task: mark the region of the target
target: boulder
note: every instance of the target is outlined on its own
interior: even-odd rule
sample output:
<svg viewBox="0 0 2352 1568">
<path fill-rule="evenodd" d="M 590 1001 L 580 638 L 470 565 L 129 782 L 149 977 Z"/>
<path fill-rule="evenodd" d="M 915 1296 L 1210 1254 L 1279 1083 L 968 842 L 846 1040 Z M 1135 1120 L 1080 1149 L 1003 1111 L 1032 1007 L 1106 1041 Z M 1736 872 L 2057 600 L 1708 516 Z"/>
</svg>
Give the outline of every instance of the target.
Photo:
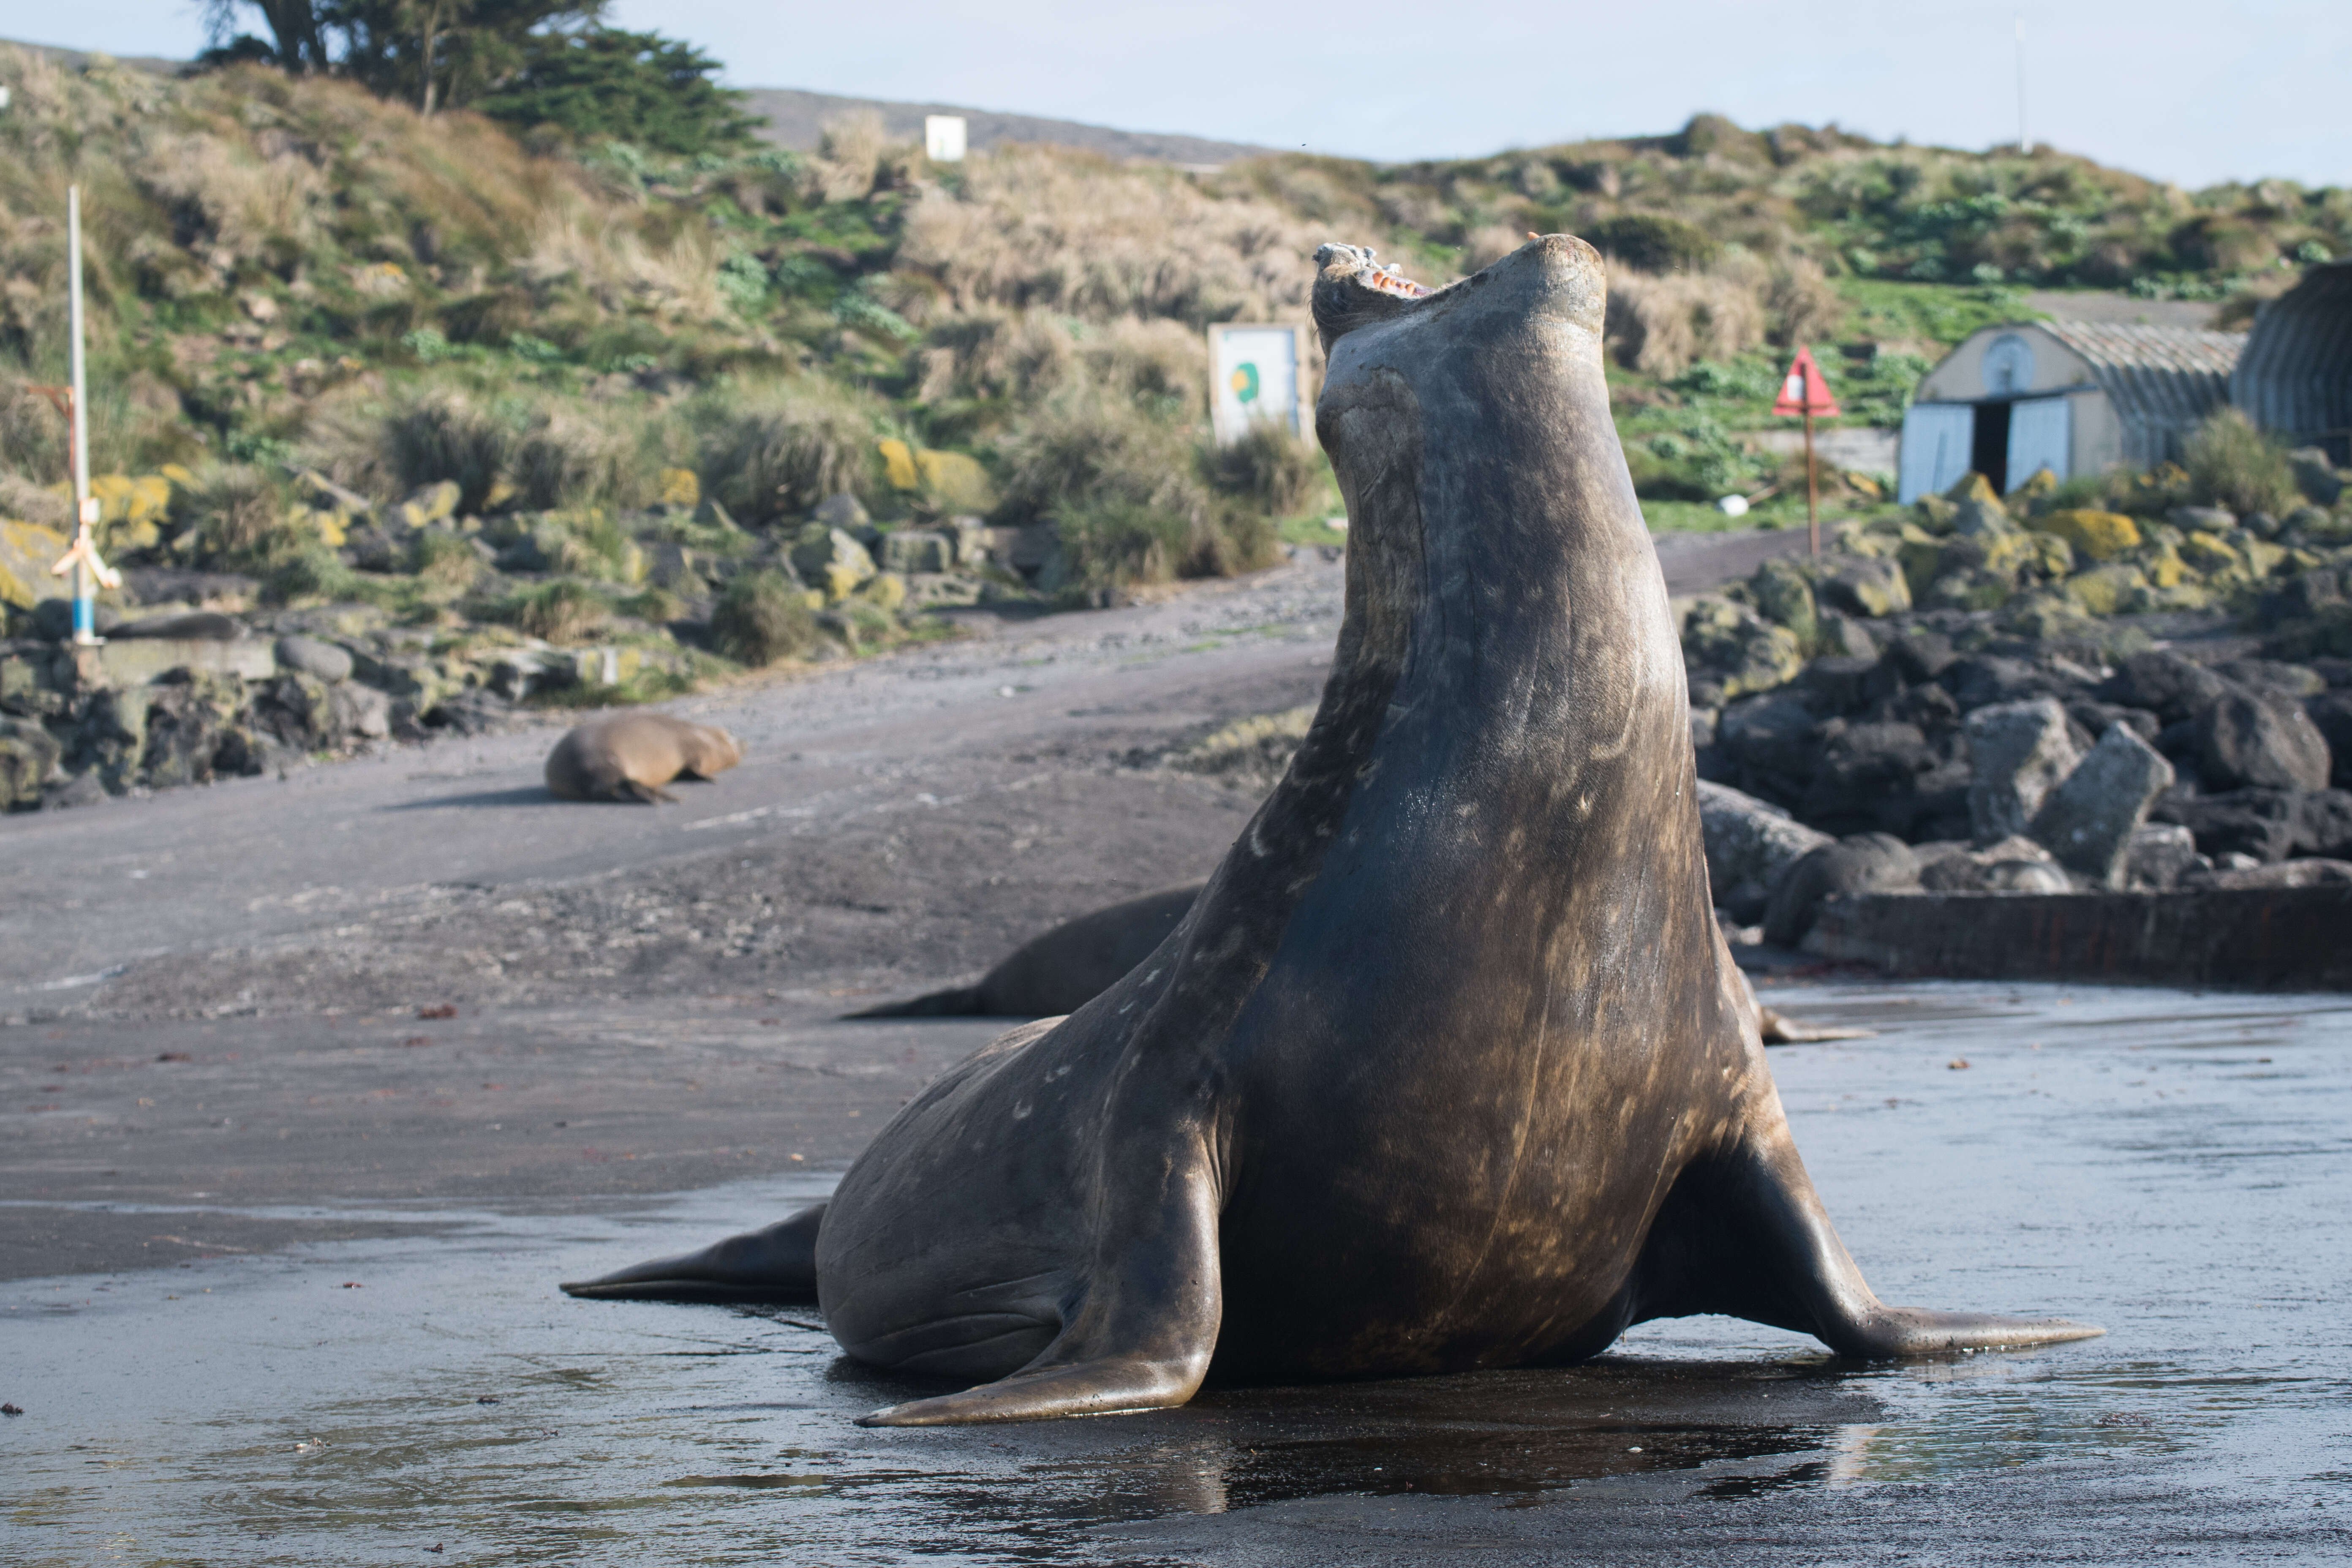
<svg viewBox="0 0 2352 1568">
<path fill-rule="evenodd" d="M 1717 672 L 1723 697 L 1727 699 L 1769 690 L 1793 679 L 1804 666 L 1802 648 L 1796 636 L 1784 627 L 1769 624 L 1749 607 L 1716 595 L 1701 595 L 1685 616 L 1682 640 L 1686 659 L 1695 669 Z"/>
<path fill-rule="evenodd" d="M 2026 833 L 2052 790 L 2074 770 L 2079 760 L 2063 710 L 2053 699 L 1990 705 L 1970 714 L 1965 723 L 1972 768 L 1969 801 L 1972 836 L 1982 845 Z"/>
<path fill-rule="evenodd" d="M 2041 530 L 2065 541 L 2078 557 L 2105 563 L 2142 544 L 2141 533 L 2132 519 L 2122 514 L 2086 509 L 2074 509 L 2053 511 L 2036 520 Z"/>
<path fill-rule="evenodd" d="M 1821 904 L 1827 899 L 1866 893 L 1917 889 L 1920 884 L 1917 861 L 1908 845 L 1889 834 L 1873 833 L 1851 837 L 1813 849 L 1784 868 L 1771 888 L 1763 923 L 1766 942 L 1792 947 L 1811 930 Z"/>
<path fill-rule="evenodd" d="M 2331 769 L 2329 746 L 2303 708 L 2290 698 L 2262 689 L 2232 686 L 2198 717 L 2197 743 L 2201 773 L 2207 787 L 2220 792 L 2244 787 L 2308 790 L 2326 787 Z"/>
<path fill-rule="evenodd" d="M 1814 711 L 1825 716 L 1859 713 L 1871 700 L 1871 678 L 1876 667 L 1876 659 L 1831 655 L 1812 660 L 1797 679 L 1794 688 Z"/>
<path fill-rule="evenodd" d="M 2352 689 L 2332 689 L 2305 700 L 2305 711 L 2329 747 L 2331 757 L 2331 784 L 2352 786 Z"/>
<path fill-rule="evenodd" d="M 1816 645 L 1826 658 L 1859 660 L 1866 665 L 1874 663 L 1880 651 L 1876 642 L 1864 623 L 1843 613 L 1826 612 L 1820 616 Z"/>
<path fill-rule="evenodd" d="M 2213 667 L 2215 674 L 2243 686 L 2279 693 L 2299 701 L 2328 690 L 2328 681 L 2315 668 L 2304 665 L 2266 659 L 2248 658 L 2223 662 Z"/>
<path fill-rule="evenodd" d="M 1943 673 L 1938 683 L 1950 691 L 1963 712 L 1995 704 L 2011 704 L 2059 694 L 2063 687 L 2052 674 L 2022 659 L 1996 655 L 1979 655 L 1955 660 Z"/>
<path fill-rule="evenodd" d="M 2105 617 L 2125 613 L 2146 595 L 2150 585 L 2137 567 L 2125 561 L 2100 565 L 2068 578 L 2063 585 L 2065 594 L 2087 614 Z"/>
<path fill-rule="evenodd" d="M 1766 903 L 1770 887 L 1785 868 L 1810 852 L 1834 842 L 1830 837 L 1792 820 L 1785 811 L 1734 788 L 1701 781 L 1696 787 L 1714 903 L 1731 910 L 1743 922 L 1755 921 Z"/>
<path fill-rule="evenodd" d="M 1918 726 L 1896 721 L 1847 723 L 1840 721 L 1822 725 L 1819 739 L 1819 752 L 1799 809 L 1805 820 L 1832 830 L 1908 832 L 1916 815 L 1916 783 L 1941 760 Z"/>
<path fill-rule="evenodd" d="M 2167 522 L 2183 532 L 2203 531 L 2216 533 L 2237 527 L 2237 516 L 2225 509 L 2201 506 L 2182 506 L 2174 508 L 2167 516 Z"/>
<path fill-rule="evenodd" d="M 2214 795 L 2198 795 L 2180 785 L 2162 795 L 2151 808 L 2150 816 L 2158 821 L 2177 824 L 2190 831 L 2199 853 L 2216 858 L 2228 854 L 2242 854 L 2258 862 L 2280 861 L 2293 853 L 2301 836 L 2301 814 L 2296 796 L 2291 792 L 2253 787 Z"/>
<path fill-rule="evenodd" d="M 2331 788 L 2305 793 L 2296 803 L 2295 848 L 2298 853 L 2338 859 L 2352 858 L 2352 791 Z"/>
<path fill-rule="evenodd" d="M 1791 805 L 1803 797 L 1818 754 L 1816 716 L 1800 693 L 1779 692 L 1733 702 L 1724 709 L 1717 729 L 1717 749 L 1731 766 L 1734 778 L 1746 792 Z"/>
<path fill-rule="evenodd" d="M 1843 562 L 1821 581 L 1816 597 L 1829 607 L 1853 616 L 1876 619 L 1910 609 L 1913 601 L 1904 572 L 1893 562 L 1881 559 L 1858 559 Z"/>
<path fill-rule="evenodd" d="M 338 646 L 301 634 L 293 634 L 278 638 L 273 652 L 279 668 L 290 672 L 309 675 L 331 684 L 348 680 L 354 670 L 352 654 Z"/>
<path fill-rule="evenodd" d="M 110 797 L 96 771 L 89 770 L 53 783 L 44 790 L 40 805 L 45 810 L 70 809 L 102 804 Z"/>
<path fill-rule="evenodd" d="M 2166 725 L 2194 719 L 2225 693 L 2229 683 L 2204 668 L 2165 649 L 2129 655 L 2121 661 L 2115 673 L 2095 689 L 2093 695 L 2104 701 L 2154 711 Z"/>
<path fill-rule="evenodd" d="M 1927 629 L 1913 630 L 1891 641 L 1881 655 L 1882 663 L 1904 685 L 1916 685 L 1937 680 L 1958 658 L 1952 640 L 1941 633 Z"/>
<path fill-rule="evenodd" d="M 1811 585 L 1795 563 L 1783 559 L 1771 559 L 1759 565 L 1748 583 L 1758 610 L 1768 619 L 1793 634 L 1801 647 L 1811 647 L 1817 636 L 1819 615 Z"/>
<path fill-rule="evenodd" d="M 2297 488 L 2308 501 L 2319 508 L 2334 508 L 2346 487 L 2325 450 L 2317 447 L 2305 447 L 2289 451 L 2286 457 Z"/>
<path fill-rule="evenodd" d="M 2129 847 L 2156 797 L 2176 782 L 2172 765 L 2128 725 L 2116 722 L 2046 799 L 2032 821 L 2032 837 L 2050 849 L 2061 863 L 2094 885 L 2118 889 L 2125 884 Z"/>
<path fill-rule="evenodd" d="M 852 493 L 839 492 L 827 498 L 815 508 L 812 514 L 814 521 L 829 528 L 864 529 L 871 522 L 868 512 Z"/>
<path fill-rule="evenodd" d="M 2155 744 L 2163 728 L 2156 715 L 2150 711 L 2085 699 L 2080 699 L 2064 703 L 2070 721 L 2086 734 L 2104 735 L 2110 724 L 2124 723 L 2151 745 Z"/>
<path fill-rule="evenodd" d="M 462 489 L 455 480 L 445 480 L 420 487 L 387 510 L 387 520 L 399 527 L 413 531 L 438 522 L 446 521 L 455 516 L 462 495 Z"/>
<path fill-rule="evenodd" d="M 805 584 L 824 593 L 829 602 L 838 602 L 876 575 L 877 569 L 869 553 L 842 528 L 814 521 L 802 530 L 790 552 L 791 563 Z"/>
<path fill-rule="evenodd" d="M 2124 870 L 2125 886 L 2136 889 L 2169 890 L 2192 870 L 2208 863 L 2199 855 L 2193 836 L 2187 827 L 2172 823 L 2147 823 L 2135 830 L 2126 852 Z"/>
<path fill-rule="evenodd" d="M 44 784 L 51 779 L 64 750 L 39 722 L 0 719 L 0 810 L 28 808 L 40 805 Z"/>
<path fill-rule="evenodd" d="M 899 574 L 926 573 L 943 573 L 952 570 L 957 563 L 957 542 L 946 532 L 900 529 L 886 534 L 881 541 L 880 565 L 884 571 Z"/>
<path fill-rule="evenodd" d="M 334 730 L 342 736 L 376 740 L 385 739 L 390 733 L 390 700 L 385 693 L 360 684 L 345 682 L 333 686 L 330 690 L 329 710 Z"/>
</svg>

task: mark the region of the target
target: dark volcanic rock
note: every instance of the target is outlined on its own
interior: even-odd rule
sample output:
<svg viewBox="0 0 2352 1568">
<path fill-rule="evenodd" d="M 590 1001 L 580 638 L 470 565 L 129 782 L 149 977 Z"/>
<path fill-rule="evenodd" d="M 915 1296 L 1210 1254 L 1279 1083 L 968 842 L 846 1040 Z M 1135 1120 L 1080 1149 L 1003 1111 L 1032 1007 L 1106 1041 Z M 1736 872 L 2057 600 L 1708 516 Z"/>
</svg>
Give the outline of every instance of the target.
<svg viewBox="0 0 2352 1568">
<path fill-rule="evenodd" d="M 1809 825 L 1832 833 L 1878 830 L 1908 836 L 1919 813 L 1916 781 L 1936 768 L 1942 758 L 1916 725 L 1895 722 L 1848 723 L 1837 720 L 1822 726 L 1815 768 L 1797 814 Z"/>
<path fill-rule="evenodd" d="M 1859 712 L 1868 704 L 1870 678 L 1876 668 L 1876 660 L 1845 657 L 1830 657 L 1814 659 L 1793 684 L 1815 711 L 1824 716 L 1852 715 Z"/>
<path fill-rule="evenodd" d="M 2126 657 L 2114 675 L 2098 686 L 2092 695 L 2104 701 L 2154 711 L 2166 725 L 2193 720 L 2227 692 L 2230 684 L 2210 670 L 2168 650 L 2156 650 Z"/>
<path fill-rule="evenodd" d="M 1765 941 L 1779 945 L 1794 946 L 1811 927 L 1821 905 L 1826 899 L 1866 893 L 1907 890 L 1920 887 L 1916 856 L 1902 840 L 1882 832 L 1854 836 L 1813 850 L 1787 867 L 1772 889 L 1764 921 Z"/>
<path fill-rule="evenodd" d="M 1939 683 L 1948 689 L 1964 711 L 2064 693 L 2066 688 L 2058 679 L 2027 661 L 1996 655 L 1979 655 L 1958 659 L 1939 678 Z"/>
<path fill-rule="evenodd" d="M 1801 696 L 1793 692 L 1776 692 L 1736 701 L 1725 709 L 1717 728 L 1717 750 L 1730 763 L 1731 781 L 1745 792 L 1793 809 L 1803 800 L 1818 758 L 1817 718 Z"/>
<path fill-rule="evenodd" d="M 2305 700 L 2305 711 L 2327 744 L 2331 753 L 2331 784 L 2352 786 L 2352 689 L 2332 689 Z"/>
<path fill-rule="evenodd" d="M 2295 847 L 2301 853 L 2338 860 L 2352 859 L 2352 791 L 2333 788 L 2310 792 L 2298 800 Z"/>
<path fill-rule="evenodd" d="M 2227 689 L 2198 717 L 2198 753 L 2203 780 L 2209 788 L 2224 791 L 2247 786 L 2280 789 L 2320 789 L 2327 785 L 2331 765 L 2328 744 L 2303 708 L 2292 699 L 2272 690 L 2239 687 Z"/>
<path fill-rule="evenodd" d="M 2192 832 L 2198 851 L 2213 858 L 2232 852 L 2267 862 L 2280 860 L 2294 852 L 2300 836 L 2301 814 L 2294 793 L 2276 789 L 2247 788 L 2217 795 L 2195 795 L 2178 785 L 2159 797 L 2149 812 L 2152 819 L 2179 824 Z"/>
<path fill-rule="evenodd" d="M 2069 701 L 2064 705 L 2071 722 L 2095 736 L 2103 736 L 2110 726 L 2120 722 L 2152 745 L 2156 745 L 2164 727 L 2156 714 L 2148 710 L 2126 707 L 2091 700 Z"/>
</svg>

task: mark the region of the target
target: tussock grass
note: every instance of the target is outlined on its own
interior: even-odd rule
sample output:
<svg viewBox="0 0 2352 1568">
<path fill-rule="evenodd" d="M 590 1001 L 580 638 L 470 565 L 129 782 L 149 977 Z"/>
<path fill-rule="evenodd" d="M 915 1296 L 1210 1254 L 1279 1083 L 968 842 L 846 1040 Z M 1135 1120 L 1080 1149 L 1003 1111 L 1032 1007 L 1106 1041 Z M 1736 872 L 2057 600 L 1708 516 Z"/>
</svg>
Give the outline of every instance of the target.
<svg viewBox="0 0 2352 1568">
<path fill-rule="evenodd" d="M 593 586 L 571 579 L 560 579 L 521 591 L 500 606 L 501 616 L 523 633 L 556 644 L 586 642 L 604 627 L 613 615 L 613 602 Z"/>
<path fill-rule="evenodd" d="M 2227 407 L 2209 417 L 2185 444 L 2183 461 L 2195 499 L 2206 504 L 2225 508 L 2240 516 L 2259 511 L 2280 517 L 2299 504 L 2301 498 L 2282 447 L 2253 426 L 2242 412 Z"/>
<path fill-rule="evenodd" d="M 736 662 L 759 668 L 807 652 L 816 645 L 817 628 L 803 589 L 777 572 L 763 571 L 742 574 L 732 580 L 719 596 L 712 616 L 712 636 L 719 652 Z"/>
<path fill-rule="evenodd" d="M 741 521 L 760 525 L 791 513 L 804 512 L 835 492 L 874 498 L 881 489 L 877 447 L 881 410 L 848 388 L 813 379 L 762 385 L 736 384 L 717 389 L 700 400 L 695 416 L 703 425 L 701 469 L 705 487 Z"/>
</svg>

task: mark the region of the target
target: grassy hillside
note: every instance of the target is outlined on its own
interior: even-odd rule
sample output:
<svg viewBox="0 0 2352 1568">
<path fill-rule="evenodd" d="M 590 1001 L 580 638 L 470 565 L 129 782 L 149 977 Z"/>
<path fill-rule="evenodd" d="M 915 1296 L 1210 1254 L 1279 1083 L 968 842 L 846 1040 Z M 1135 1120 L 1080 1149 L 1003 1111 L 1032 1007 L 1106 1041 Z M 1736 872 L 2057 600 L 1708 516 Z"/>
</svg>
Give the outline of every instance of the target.
<svg viewBox="0 0 2352 1568">
<path fill-rule="evenodd" d="M 1076 585 L 1246 567 L 1332 505 L 1318 457 L 1273 440 L 1220 456 L 1205 441 L 1206 323 L 1302 317 L 1312 248 L 1327 237 L 1371 242 L 1433 283 L 1476 268 L 1537 231 L 1580 232 L 1612 256 L 1612 372 L 1636 479 L 1663 521 L 1713 495 L 1771 484 L 1780 462 L 1744 448 L 1788 342 L 1849 345 L 1831 364 L 1853 420 L 1891 424 L 1927 359 L 1978 324 L 2019 313 L 2021 286 L 2127 286 L 2151 296 L 2233 299 L 2242 315 L 2306 261 L 2352 247 L 2352 194 L 2273 183 L 2189 194 L 2048 151 L 2023 157 L 1885 145 L 1794 126 L 1757 133 L 1704 118 L 1676 134 L 1399 167 L 1282 155 L 1199 176 L 1050 148 L 1012 147 L 937 168 L 866 121 L 836 127 L 819 151 L 678 160 L 507 131 L 464 112 L 426 120 L 349 85 L 244 66 L 179 80 L 0 48 L 14 106 L 0 120 L 0 515 L 61 521 L 62 426 L 28 384 L 64 379 L 64 189 L 85 184 L 91 264 L 95 470 L 135 475 L 181 466 L 165 514 L 113 542 L 135 559 L 247 570 L 287 598 L 354 593 L 342 506 L 298 468 L 380 503 L 445 479 L 476 531 L 568 533 L 549 571 L 627 586 L 655 517 L 683 538 L 694 497 L 712 497 L 751 532 L 738 552 L 845 490 L 885 522 L 986 510 L 998 523 L 1055 522 Z M 361 562 L 369 592 L 402 578 L 411 608 L 514 591 L 446 550 Z M 950 458 L 887 464 L 883 441 Z"/>
</svg>

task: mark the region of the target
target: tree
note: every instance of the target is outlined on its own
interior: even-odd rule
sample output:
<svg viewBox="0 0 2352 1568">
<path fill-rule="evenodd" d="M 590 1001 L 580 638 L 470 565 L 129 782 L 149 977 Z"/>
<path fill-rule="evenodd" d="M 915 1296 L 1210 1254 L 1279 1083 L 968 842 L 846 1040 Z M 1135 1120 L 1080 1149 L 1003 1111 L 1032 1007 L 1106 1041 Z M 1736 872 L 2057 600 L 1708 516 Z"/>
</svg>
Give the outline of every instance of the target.
<svg viewBox="0 0 2352 1568">
<path fill-rule="evenodd" d="M 686 156 L 739 147 L 751 140 L 761 121 L 741 109 L 743 95 L 709 79 L 722 66 L 689 44 L 653 34 L 594 26 L 572 32 L 545 31 L 530 37 L 522 69 L 475 104 L 481 111 L 522 128 L 553 123 L 581 141 L 611 138 L 659 153 Z"/>
<path fill-rule="evenodd" d="M 440 107 L 465 104 L 499 87 L 525 68 L 538 32 L 564 24 L 594 23 L 608 0 L 205 0 L 208 27 L 216 45 L 207 58 L 220 61 L 263 54 L 291 74 L 332 72 L 354 78 L 382 95 L 408 98 L 427 116 Z M 258 13 L 276 43 L 269 47 L 235 30 L 247 12 Z"/>
</svg>

